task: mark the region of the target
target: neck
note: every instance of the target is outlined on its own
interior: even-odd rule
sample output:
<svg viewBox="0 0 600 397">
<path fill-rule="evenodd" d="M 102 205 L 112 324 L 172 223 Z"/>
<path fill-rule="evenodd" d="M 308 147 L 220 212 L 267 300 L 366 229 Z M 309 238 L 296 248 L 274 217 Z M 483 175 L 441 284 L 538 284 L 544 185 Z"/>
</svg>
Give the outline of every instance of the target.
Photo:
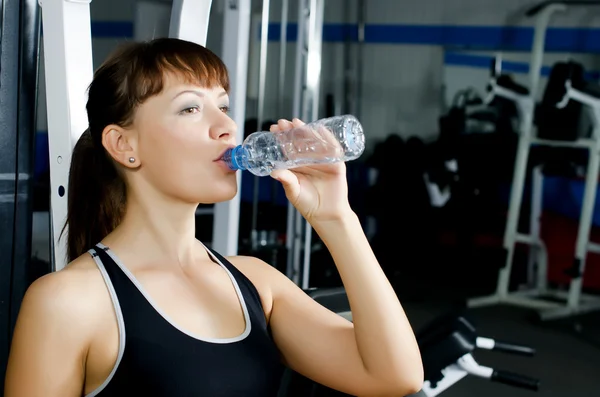
<svg viewBox="0 0 600 397">
<path fill-rule="evenodd" d="M 125 216 L 118 228 L 105 239 L 107 247 L 118 246 L 125 250 L 141 255 L 140 260 L 158 261 L 183 265 L 193 263 L 198 256 L 198 249 L 200 245 L 195 236 L 195 212 L 197 205 L 173 200 L 168 198 L 146 193 L 138 195 L 132 192 L 128 194 Z"/>
</svg>

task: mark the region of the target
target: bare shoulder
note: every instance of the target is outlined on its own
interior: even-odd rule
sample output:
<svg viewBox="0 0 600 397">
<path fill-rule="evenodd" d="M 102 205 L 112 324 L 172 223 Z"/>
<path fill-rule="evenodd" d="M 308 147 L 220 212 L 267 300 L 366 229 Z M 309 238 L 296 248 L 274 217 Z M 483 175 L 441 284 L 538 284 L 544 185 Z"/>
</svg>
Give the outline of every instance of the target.
<svg viewBox="0 0 600 397">
<path fill-rule="evenodd" d="M 94 287 L 102 286 L 103 280 L 101 275 L 92 257 L 88 254 L 84 254 L 70 263 L 62 270 L 48 274 L 35 281 L 30 288 L 31 293 L 42 293 L 47 294 L 51 301 L 58 303 L 64 300 L 68 303 L 74 295 L 80 298 L 93 297 Z M 68 304 L 75 304 L 73 302 Z"/>
<path fill-rule="evenodd" d="M 64 269 L 44 276 L 35 281 L 28 289 L 22 302 L 12 340 L 7 370 L 6 396 L 73 396 L 81 394 L 85 377 L 85 364 L 88 351 L 104 312 L 108 312 L 110 306 L 102 303 L 103 298 L 102 287 L 102 277 L 91 257 L 87 255 L 75 260 Z"/>
<path fill-rule="evenodd" d="M 74 323 L 82 326 L 91 322 L 82 320 L 92 320 L 94 312 L 97 312 L 99 302 L 106 294 L 103 279 L 94 261 L 89 254 L 85 254 L 73 261 L 62 270 L 48 274 L 36 280 L 28 289 L 24 298 L 21 311 L 25 314 L 29 313 L 41 319 L 45 317 L 51 318 L 55 321 L 68 321 L 72 319 L 79 319 Z"/>
<path fill-rule="evenodd" d="M 259 292 L 265 313 L 269 318 L 273 303 L 273 297 L 278 288 L 291 282 L 287 277 L 274 267 L 258 258 L 249 256 L 233 256 L 227 258 L 232 264 L 250 280 Z"/>
<path fill-rule="evenodd" d="M 235 256 L 226 258 L 239 270 L 254 283 L 258 283 L 260 285 L 264 285 L 269 287 L 269 289 L 276 287 L 281 283 L 291 282 L 286 276 L 273 266 L 258 258 L 250 256 Z"/>
<path fill-rule="evenodd" d="M 232 256 L 226 258 L 248 277 L 248 276 L 261 278 L 265 278 L 272 277 L 272 271 L 277 269 L 260 259 L 255 257 L 249 256 L 241 256 Z"/>
</svg>

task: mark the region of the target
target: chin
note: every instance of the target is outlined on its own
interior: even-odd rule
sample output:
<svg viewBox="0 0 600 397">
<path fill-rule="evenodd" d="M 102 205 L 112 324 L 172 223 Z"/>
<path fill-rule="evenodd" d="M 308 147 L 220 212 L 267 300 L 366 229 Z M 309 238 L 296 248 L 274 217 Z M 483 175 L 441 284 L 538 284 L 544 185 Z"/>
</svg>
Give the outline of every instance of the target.
<svg viewBox="0 0 600 397">
<path fill-rule="evenodd" d="M 237 179 L 234 174 L 224 178 L 213 178 L 209 180 L 196 180 L 195 182 L 191 182 L 184 186 L 178 185 L 179 188 L 175 195 L 190 203 L 211 204 L 232 200 L 238 192 Z"/>
<path fill-rule="evenodd" d="M 231 200 L 236 196 L 237 192 L 237 189 L 236 192 L 235 192 L 228 194 L 223 194 L 216 197 L 215 198 L 213 201 L 213 203 L 217 203 L 230 201 Z"/>
<path fill-rule="evenodd" d="M 222 183 L 220 186 L 210 186 L 210 195 L 206 195 L 206 191 L 201 192 L 198 197 L 200 197 L 199 201 L 203 203 L 208 204 L 230 201 L 235 197 L 238 192 L 237 183 L 234 183 L 228 186 Z"/>
</svg>

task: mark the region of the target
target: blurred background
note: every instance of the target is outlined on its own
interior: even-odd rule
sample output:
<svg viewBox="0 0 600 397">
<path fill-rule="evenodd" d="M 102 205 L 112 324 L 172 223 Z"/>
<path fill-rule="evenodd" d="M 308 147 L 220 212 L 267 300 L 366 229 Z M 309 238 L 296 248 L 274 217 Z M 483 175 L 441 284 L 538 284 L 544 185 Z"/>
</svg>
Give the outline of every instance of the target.
<svg viewBox="0 0 600 397">
<path fill-rule="evenodd" d="M 364 155 L 348 164 L 349 197 L 376 254 L 417 330 L 441 314 L 463 313 L 483 335 L 534 347 L 537 355 L 525 358 L 483 351 L 476 354 L 481 364 L 508 369 L 542 380 L 538 393 L 469 377 L 449 388 L 441 396 L 544 396 L 597 395 L 600 383 L 600 249 L 600 213 L 597 209 L 598 157 L 600 153 L 600 5 L 595 2 L 541 2 L 534 0 L 324 0 L 322 19 L 322 49 L 315 73 L 320 73 L 317 118 L 353 113 L 363 124 L 367 143 Z M 294 96 L 299 87 L 295 77 L 299 25 L 303 20 L 300 0 L 278 1 L 251 0 L 245 124 L 237 127 L 246 134 L 265 129 L 277 119 L 294 117 Z M 285 273 L 288 265 L 287 218 L 288 205 L 282 189 L 275 181 L 241 172 L 239 253 L 259 256 Z M 172 1 L 96 0 L 90 3 L 94 69 L 99 66 L 120 42 L 168 36 Z M 45 75 L 43 62 L 39 65 L 32 204 L 33 213 L 31 241 L 32 279 L 48 271 L 51 256 L 49 204 L 50 190 Z M 310 242 L 310 288 L 341 287 L 341 280 L 326 248 L 314 232 Z M 224 50 L 224 20 L 230 1 L 213 0 L 206 46 L 220 55 Z M 197 237 L 208 244 L 213 240 L 213 206 L 200 206 L 197 212 Z M 268 24 L 268 40 L 261 50 L 261 26 Z M 545 39 L 536 47 L 535 37 Z"/>
</svg>

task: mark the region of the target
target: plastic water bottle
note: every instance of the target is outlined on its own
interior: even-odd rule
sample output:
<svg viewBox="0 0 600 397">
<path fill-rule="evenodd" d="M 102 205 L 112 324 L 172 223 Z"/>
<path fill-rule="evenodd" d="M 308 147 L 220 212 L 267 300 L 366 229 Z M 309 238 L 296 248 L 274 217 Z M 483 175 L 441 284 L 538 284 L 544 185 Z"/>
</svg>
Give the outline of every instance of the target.
<svg viewBox="0 0 600 397">
<path fill-rule="evenodd" d="M 248 136 L 241 145 L 228 150 L 222 157 L 232 170 L 246 170 L 258 176 L 265 176 L 277 169 L 289 169 L 309 165 L 334 163 L 353 160 L 357 158 L 363 153 L 365 146 L 363 129 L 359 121 L 353 115 L 345 115 L 322 119 L 284 131 L 277 132 L 263 131 L 253 133 Z"/>
</svg>

